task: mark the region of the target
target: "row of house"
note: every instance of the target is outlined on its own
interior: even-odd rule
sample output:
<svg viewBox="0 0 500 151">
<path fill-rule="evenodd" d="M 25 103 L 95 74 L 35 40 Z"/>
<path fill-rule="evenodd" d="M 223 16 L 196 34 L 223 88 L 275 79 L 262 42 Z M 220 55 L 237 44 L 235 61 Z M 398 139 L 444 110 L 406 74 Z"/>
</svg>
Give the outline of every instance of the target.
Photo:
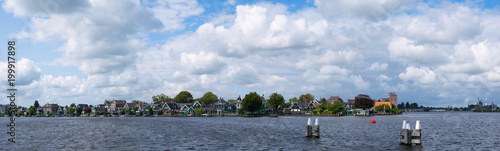
<svg viewBox="0 0 500 151">
<path fill-rule="evenodd" d="M 50 104 L 48 103 L 43 106 L 36 109 L 37 115 L 40 115 L 41 112 L 46 115 L 56 114 L 61 116 L 72 115 L 76 114 L 77 109 L 81 107 L 81 115 L 119 115 L 128 114 L 132 111 L 135 111 L 135 114 L 141 114 L 148 111 L 150 107 L 153 111 L 154 115 L 168 114 L 171 115 L 183 115 L 194 114 L 194 110 L 199 107 L 204 108 L 205 114 L 216 115 L 236 113 L 242 108 L 242 100 L 240 95 L 237 99 L 231 102 L 226 101 L 222 98 L 219 98 L 218 101 L 212 104 L 207 104 L 197 101 L 190 103 L 158 102 L 151 103 L 141 102 L 133 102 L 129 103 L 125 100 L 112 100 L 110 104 L 100 104 L 96 105 L 78 104 L 70 114 L 70 107 L 64 107 L 57 104 Z M 262 101 L 262 105 L 258 113 L 263 114 L 271 113 L 280 114 L 300 114 L 304 113 L 308 114 L 322 103 L 333 104 L 335 101 L 339 101 L 348 111 L 354 109 L 355 99 L 349 99 L 345 101 L 338 96 L 332 96 L 325 101 L 319 101 L 317 100 L 308 102 L 303 100 L 298 102 L 292 102 L 286 106 L 279 106 L 276 111 L 272 110 L 263 94 L 261 97 Z M 391 102 L 380 102 L 377 104 L 392 104 L 397 103 L 397 95 L 390 93 L 387 99 Z M 0 113 L 5 112 L 6 105 L 0 105 Z M 21 108 L 16 112 L 21 113 L 24 113 L 28 110 L 25 108 Z"/>
</svg>

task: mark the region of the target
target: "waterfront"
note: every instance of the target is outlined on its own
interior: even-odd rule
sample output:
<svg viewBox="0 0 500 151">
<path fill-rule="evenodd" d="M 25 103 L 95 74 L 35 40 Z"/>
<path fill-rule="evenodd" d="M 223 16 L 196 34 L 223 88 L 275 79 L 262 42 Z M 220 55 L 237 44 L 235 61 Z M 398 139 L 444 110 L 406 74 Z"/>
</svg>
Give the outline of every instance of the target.
<svg viewBox="0 0 500 151">
<path fill-rule="evenodd" d="M 305 126 L 308 117 L 304 116 L 256 117 L 131 117 L 127 118 L 113 117 L 23 117 L 16 118 L 16 148 L 8 140 L 8 134 L 1 135 L 2 140 L 2 149 L 43 150 L 129 150 L 133 148 L 144 150 L 268 150 L 408 150 L 500 150 L 500 137 L 498 121 L 500 121 L 500 113 L 445 112 L 416 112 L 401 115 L 364 117 L 360 116 L 328 117 L 318 117 L 321 125 L 321 139 L 304 138 Z M 423 145 L 408 147 L 398 143 L 399 135 L 403 120 L 409 121 L 414 129 L 416 119 L 421 121 Z M 1 118 L 2 124 L 7 125 L 8 118 Z M 377 123 L 371 124 L 370 119 L 375 119 Z M 7 132 L 7 126 L 3 128 Z"/>
</svg>

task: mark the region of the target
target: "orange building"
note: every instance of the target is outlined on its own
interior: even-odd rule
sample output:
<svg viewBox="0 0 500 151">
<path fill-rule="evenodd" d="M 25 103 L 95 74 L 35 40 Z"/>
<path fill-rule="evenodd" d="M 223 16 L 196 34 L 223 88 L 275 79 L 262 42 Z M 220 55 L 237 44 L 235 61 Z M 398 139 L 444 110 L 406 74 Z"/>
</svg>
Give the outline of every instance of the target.
<svg viewBox="0 0 500 151">
<path fill-rule="evenodd" d="M 372 110 L 377 106 L 386 104 L 387 105 L 391 107 L 392 109 L 391 102 L 375 102 L 375 105 L 370 109 Z"/>
</svg>

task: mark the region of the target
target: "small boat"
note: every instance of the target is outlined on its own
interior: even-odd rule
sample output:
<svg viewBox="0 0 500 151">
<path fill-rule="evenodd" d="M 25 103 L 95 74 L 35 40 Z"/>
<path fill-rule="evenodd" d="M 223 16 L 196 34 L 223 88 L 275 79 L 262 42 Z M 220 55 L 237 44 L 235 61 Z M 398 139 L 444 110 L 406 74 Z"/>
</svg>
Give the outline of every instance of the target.
<svg viewBox="0 0 500 151">
<path fill-rule="evenodd" d="M 270 117 L 278 117 L 278 115 L 276 114 L 269 114 Z"/>
</svg>

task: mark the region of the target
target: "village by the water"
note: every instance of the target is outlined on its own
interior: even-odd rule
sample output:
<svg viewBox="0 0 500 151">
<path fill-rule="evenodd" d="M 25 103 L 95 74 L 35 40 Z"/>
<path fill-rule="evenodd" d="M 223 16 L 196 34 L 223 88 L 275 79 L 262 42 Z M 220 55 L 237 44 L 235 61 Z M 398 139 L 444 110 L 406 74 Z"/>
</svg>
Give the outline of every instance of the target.
<svg viewBox="0 0 500 151">
<path fill-rule="evenodd" d="M 311 115 L 318 116 L 361 116 L 384 115 L 393 115 L 402 114 L 406 112 L 451 111 L 494 112 L 499 112 L 500 108 L 494 103 L 487 104 L 487 100 L 478 99 L 477 104 L 471 104 L 466 107 L 425 107 L 415 102 L 402 102 L 398 103 L 398 95 L 392 92 L 388 93 L 386 98 L 374 99 L 366 94 L 360 94 L 352 98 L 342 98 L 338 96 L 331 96 L 328 98 L 321 98 L 317 99 L 311 94 L 303 94 L 298 97 L 289 98 L 287 103 L 281 94 L 274 93 L 267 97 L 263 94 L 259 94 L 255 92 L 233 98 L 227 100 L 210 92 L 205 93 L 201 98 L 194 99 L 189 91 L 182 91 L 173 98 L 163 94 L 153 96 L 150 102 L 137 100 L 104 100 L 103 104 L 80 104 L 60 105 L 55 103 L 43 102 L 46 104 L 41 105 L 41 101 L 35 100 L 32 106 L 27 107 L 17 106 L 12 109 L 10 105 L 0 105 L 0 115 L 5 116 L 14 115 L 20 117 L 125 117 L 152 116 L 156 117 L 171 116 L 187 117 L 192 116 L 284 116 L 292 115 L 299 116 L 307 116 Z"/>
</svg>

